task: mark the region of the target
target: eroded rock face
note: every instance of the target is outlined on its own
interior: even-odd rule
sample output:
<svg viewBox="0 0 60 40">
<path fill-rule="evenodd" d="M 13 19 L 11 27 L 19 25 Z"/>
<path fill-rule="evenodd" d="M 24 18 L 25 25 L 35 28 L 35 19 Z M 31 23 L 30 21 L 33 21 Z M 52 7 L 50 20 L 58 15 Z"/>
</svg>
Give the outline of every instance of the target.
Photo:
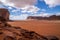
<svg viewBox="0 0 60 40">
<path fill-rule="evenodd" d="M 10 14 L 8 10 L 3 8 L 0 8 L 0 16 L 6 18 L 4 19 L 9 20 L 9 16 Z"/>
<path fill-rule="evenodd" d="M 1 17 L 0 18 L 0 40 L 48 40 L 48 38 L 42 35 L 40 35 L 37 33 L 33 31 L 28 31 L 30 30 L 23 29 L 19 27 L 12 26 L 9 24 L 7 24 L 5 19 Z M 51 40 L 50 38 L 49 40 Z"/>
<path fill-rule="evenodd" d="M 53 15 L 48 17 L 36 16 L 28 16 L 27 19 L 29 19 L 32 20 L 30 19 L 37 20 L 60 20 L 60 14 L 59 16 Z"/>
</svg>

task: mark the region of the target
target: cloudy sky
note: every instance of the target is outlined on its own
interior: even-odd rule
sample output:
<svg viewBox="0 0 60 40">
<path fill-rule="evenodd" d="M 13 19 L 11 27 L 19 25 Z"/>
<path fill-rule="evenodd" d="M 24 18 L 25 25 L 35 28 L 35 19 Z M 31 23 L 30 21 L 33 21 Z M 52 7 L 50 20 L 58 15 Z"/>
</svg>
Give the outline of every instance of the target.
<svg viewBox="0 0 60 40">
<path fill-rule="evenodd" d="M 25 19 L 29 16 L 41 16 L 45 17 L 46 16 L 47 17 L 53 15 L 60 15 L 60 0 L 0 0 L 0 8 L 5 8 L 9 10 L 10 14 L 10 19 L 13 20 L 27 20 Z"/>
</svg>

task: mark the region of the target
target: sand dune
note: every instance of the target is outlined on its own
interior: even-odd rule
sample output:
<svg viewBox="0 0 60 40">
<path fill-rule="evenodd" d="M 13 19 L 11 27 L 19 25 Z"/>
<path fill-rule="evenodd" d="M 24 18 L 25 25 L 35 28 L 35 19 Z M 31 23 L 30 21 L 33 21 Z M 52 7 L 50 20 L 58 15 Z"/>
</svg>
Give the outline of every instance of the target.
<svg viewBox="0 0 60 40">
<path fill-rule="evenodd" d="M 60 37 L 60 21 L 45 21 L 33 20 L 30 20 L 26 21 L 19 21 L 9 22 L 7 22 L 13 26 L 17 26 L 25 29 L 34 31 L 38 33 L 39 34 L 47 36 L 48 35 L 54 35 L 58 37 Z"/>
</svg>

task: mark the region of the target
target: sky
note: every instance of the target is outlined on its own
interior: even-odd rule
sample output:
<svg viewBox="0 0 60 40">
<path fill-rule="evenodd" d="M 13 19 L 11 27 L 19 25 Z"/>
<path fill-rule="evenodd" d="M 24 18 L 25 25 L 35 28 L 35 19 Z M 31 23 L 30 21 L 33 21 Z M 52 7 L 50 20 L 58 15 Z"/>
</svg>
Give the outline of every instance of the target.
<svg viewBox="0 0 60 40">
<path fill-rule="evenodd" d="M 52 15 L 60 15 L 60 0 L 0 0 L 0 8 L 4 8 L 8 9 L 10 13 L 10 18 L 9 16 L 10 20 L 26 20 L 28 16 L 37 16 L 48 17 Z"/>
</svg>

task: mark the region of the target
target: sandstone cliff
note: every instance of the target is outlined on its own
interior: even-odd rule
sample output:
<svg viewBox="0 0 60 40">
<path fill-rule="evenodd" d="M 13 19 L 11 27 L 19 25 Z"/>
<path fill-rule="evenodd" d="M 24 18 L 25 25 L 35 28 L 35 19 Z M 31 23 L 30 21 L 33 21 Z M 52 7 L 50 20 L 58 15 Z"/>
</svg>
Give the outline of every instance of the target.
<svg viewBox="0 0 60 40">
<path fill-rule="evenodd" d="M 6 20 L 9 20 L 9 16 L 10 14 L 8 10 L 4 8 L 0 8 L 0 16 L 4 17 Z"/>
</svg>

